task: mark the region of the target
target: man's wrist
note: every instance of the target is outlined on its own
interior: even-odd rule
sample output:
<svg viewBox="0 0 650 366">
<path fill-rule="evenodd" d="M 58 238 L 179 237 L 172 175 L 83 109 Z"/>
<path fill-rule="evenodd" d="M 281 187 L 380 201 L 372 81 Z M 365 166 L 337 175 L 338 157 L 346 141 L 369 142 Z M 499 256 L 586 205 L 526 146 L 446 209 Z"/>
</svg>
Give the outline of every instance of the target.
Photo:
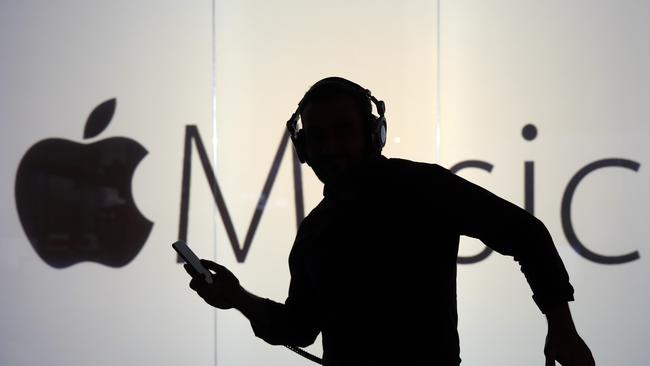
<svg viewBox="0 0 650 366">
<path fill-rule="evenodd" d="M 251 295 L 241 286 L 239 286 L 239 288 L 234 294 L 232 301 L 233 307 L 238 310 L 242 312 L 242 308 L 246 308 L 247 298 Z"/>
<path fill-rule="evenodd" d="M 562 332 L 570 331 L 576 332 L 575 327 L 570 311 L 569 306 L 567 302 L 565 302 L 549 307 L 546 311 L 546 315 L 548 323 L 549 331 L 561 330 Z"/>
</svg>

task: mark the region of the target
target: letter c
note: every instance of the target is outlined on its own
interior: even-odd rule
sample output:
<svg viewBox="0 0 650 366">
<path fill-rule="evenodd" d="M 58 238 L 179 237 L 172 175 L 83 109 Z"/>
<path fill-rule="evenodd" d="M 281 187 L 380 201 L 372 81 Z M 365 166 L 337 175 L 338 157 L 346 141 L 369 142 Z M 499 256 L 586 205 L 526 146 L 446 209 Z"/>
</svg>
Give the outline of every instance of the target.
<svg viewBox="0 0 650 366">
<path fill-rule="evenodd" d="M 601 255 L 590 250 L 579 240 L 576 234 L 571 221 L 571 206 L 573 197 L 578 185 L 587 175 L 596 170 L 607 167 L 623 167 L 634 171 L 638 171 L 640 164 L 634 161 L 620 158 L 609 158 L 592 162 L 579 170 L 570 180 L 566 188 L 562 199 L 561 210 L 561 219 L 563 228 L 566 236 L 570 244 L 578 254 L 591 261 L 602 264 L 621 264 L 633 261 L 640 258 L 639 252 L 635 251 L 624 255 L 612 256 Z"/>
</svg>

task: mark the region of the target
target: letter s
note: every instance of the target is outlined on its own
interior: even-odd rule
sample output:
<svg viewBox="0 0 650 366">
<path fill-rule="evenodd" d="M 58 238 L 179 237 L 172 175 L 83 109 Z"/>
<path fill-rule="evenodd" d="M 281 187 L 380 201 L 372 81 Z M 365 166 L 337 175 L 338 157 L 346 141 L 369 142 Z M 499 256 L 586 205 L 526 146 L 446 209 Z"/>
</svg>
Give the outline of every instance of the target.
<svg viewBox="0 0 650 366">
<path fill-rule="evenodd" d="M 481 169 L 489 173 L 493 170 L 493 165 L 487 162 L 479 160 L 465 160 L 467 161 L 462 161 L 456 164 L 449 169 L 451 172 L 455 174 L 459 171 L 466 168 L 476 168 Z M 481 252 L 475 255 L 471 256 L 457 256 L 457 264 L 471 264 L 479 262 L 485 259 L 492 253 L 492 249 L 486 246 Z"/>
</svg>

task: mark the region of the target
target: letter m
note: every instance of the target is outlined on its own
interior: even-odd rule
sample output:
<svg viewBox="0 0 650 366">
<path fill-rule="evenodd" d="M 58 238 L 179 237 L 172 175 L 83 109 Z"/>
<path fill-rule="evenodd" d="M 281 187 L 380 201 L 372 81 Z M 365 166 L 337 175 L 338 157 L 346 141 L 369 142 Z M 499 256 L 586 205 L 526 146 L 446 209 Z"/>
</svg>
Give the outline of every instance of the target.
<svg viewBox="0 0 650 366">
<path fill-rule="evenodd" d="M 178 240 L 186 241 L 188 228 L 191 179 L 192 146 L 194 142 L 201 164 L 215 203 L 235 255 L 238 262 L 244 262 L 250 249 L 257 228 L 265 208 L 266 203 L 274 183 L 287 146 L 289 138 L 288 134 L 284 132 L 262 189 L 244 240 L 242 245 L 237 235 L 216 177 L 211 165 L 200 135 L 195 125 L 187 125 L 185 131 L 181 193 Z M 293 155 L 293 170 L 296 214 L 296 223 L 298 226 L 304 217 L 304 207 L 301 170 L 300 163 L 295 152 L 292 148 Z M 183 260 L 178 258 L 179 262 Z"/>
</svg>

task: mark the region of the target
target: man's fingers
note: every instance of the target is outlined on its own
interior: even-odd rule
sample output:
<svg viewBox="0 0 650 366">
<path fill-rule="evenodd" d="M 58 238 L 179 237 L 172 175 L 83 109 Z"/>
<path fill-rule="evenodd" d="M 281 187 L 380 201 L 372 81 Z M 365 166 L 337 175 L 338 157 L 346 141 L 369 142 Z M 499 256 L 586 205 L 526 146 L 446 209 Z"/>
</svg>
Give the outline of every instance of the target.
<svg viewBox="0 0 650 366">
<path fill-rule="evenodd" d="M 189 275 L 193 277 L 195 277 L 199 274 L 188 264 L 184 264 L 184 268 Z"/>
<path fill-rule="evenodd" d="M 214 284 L 209 284 L 205 281 L 203 276 L 198 276 L 200 277 L 193 277 L 189 284 L 190 288 L 198 292 L 205 291 L 209 289 L 214 287 Z"/>
<path fill-rule="evenodd" d="M 210 270 L 217 271 L 221 270 L 224 267 L 212 261 L 204 259 L 201 259 L 200 261 L 203 266 Z"/>
<path fill-rule="evenodd" d="M 189 286 L 192 290 L 196 291 L 200 291 L 199 290 L 202 284 L 202 282 L 196 279 L 192 279 L 189 284 Z"/>
<path fill-rule="evenodd" d="M 545 346 L 544 352 L 545 358 L 545 366 L 556 366 L 556 362 L 555 361 L 557 358 L 556 351 L 555 353 L 552 346 L 551 348 L 548 342 Z"/>
<path fill-rule="evenodd" d="M 590 350 L 588 351 L 589 355 L 589 366 L 595 366 L 595 360 L 593 356 L 593 355 Z"/>
</svg>

